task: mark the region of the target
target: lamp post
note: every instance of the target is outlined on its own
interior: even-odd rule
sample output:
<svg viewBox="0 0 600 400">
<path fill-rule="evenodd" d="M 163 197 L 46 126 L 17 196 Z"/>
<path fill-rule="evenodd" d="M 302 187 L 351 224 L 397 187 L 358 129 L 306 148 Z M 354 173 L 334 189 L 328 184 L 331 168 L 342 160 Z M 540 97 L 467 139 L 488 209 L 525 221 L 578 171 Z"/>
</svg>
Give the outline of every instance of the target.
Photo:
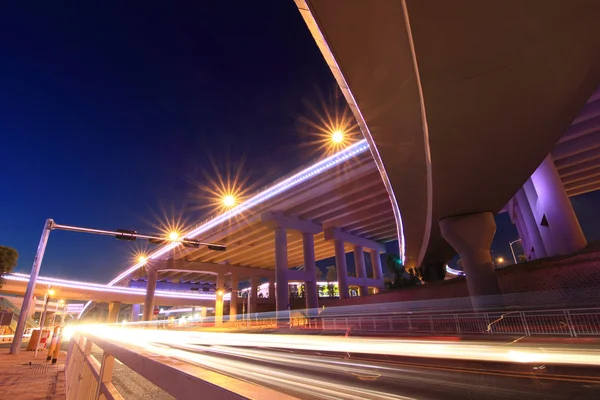
<svg viewBox="0 0 600 400">
<path fill-rule="evenodd" d="M 517 240 L 510 242 L 509 241 L 509 246 L 510 246 L 514 261 L 515 264 L 517 264 L 517 261 L 513 247 L 513 244 L 521 241 L 521 239 L 517 239 Z"/>
<path fill-rule="evenodd" d="M 11 354 L 19 354 L 27 317 L 30 307 L 41 265 L 51 230 L 62 230 L 76 232 L 110 236 L 114 236 L 117 240 L 134 241 L 137 239 L 145 239 L 154 244 L 178 243 L 186 247 L 198 248 L 201 246 L 207 246 L 210 250 L 219 251 L 225 251 L 227 247 L 221 244 L 201 242 L 200 240 L 181 237 L 177 232 L 171 232 L 167 238 L 159 236 L 140 234 L 132 230 L 118 229 L 114 231 L 103 230 L 56 224 L 53 219 L 47 219 L 45 223 L 44 227 L 33 264 L 29 282 L 26 291 L 10 351 Z"/>
</svg>

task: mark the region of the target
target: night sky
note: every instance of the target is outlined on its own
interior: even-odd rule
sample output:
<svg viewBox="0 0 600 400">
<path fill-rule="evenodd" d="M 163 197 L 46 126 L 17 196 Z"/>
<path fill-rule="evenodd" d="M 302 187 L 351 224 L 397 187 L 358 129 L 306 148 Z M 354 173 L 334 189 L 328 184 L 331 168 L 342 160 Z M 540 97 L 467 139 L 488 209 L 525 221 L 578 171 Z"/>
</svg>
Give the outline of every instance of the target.
<svg viewBox="0 0 600 400">
<path fill-rule="evenodd" d="M 223 172 L 226 160 L 238 167 L 244 159 L 244 178 L 258 188 L 312 160 L 316 153 L 301 145 L 308 140 L 299 119 L 311 116 L 307 104 L 317 104 L 337 87 L 333 78 L 292 0 L 248 2 L 236 1 L 194 2 L 35 2 L 35 6 L 14 1 L 0 4 L 0 185 L 0 244 L 17 248 L 21 256 L 17 269 L 28 273 L 46 217 L 59 223 L 106 229 L 124 228 L 153 233 L 165 216 L 183 215 L 190 221 L 197 221 L 203 213 L 194 181 L 205 181 L 204 172 L 212 172 L 211 156 Z M 41 275 L 106 282 L 129 265 L 135 245 L 110 238 L 56 231 L 51 236 Z M 599 220 L 593 206 L 600 201 L 599 194 L 578 197 L 573 201 L 588 239 L 600 240 Z M 505 214 L 498 218 L 498 233 L 494 245 L 496 252 L 509 255 L 508 242 L 518 236 Z"/>
</svg>

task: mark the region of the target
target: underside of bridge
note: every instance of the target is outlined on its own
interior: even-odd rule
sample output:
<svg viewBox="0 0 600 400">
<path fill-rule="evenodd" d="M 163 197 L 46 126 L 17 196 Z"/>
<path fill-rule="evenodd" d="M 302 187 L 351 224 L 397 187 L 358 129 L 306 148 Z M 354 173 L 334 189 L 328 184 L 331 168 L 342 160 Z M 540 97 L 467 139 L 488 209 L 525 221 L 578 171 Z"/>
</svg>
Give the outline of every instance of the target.
<svg viewBox="0 0 600 400">
<path fill-rule="evenodd" d="M 323 0 L 296 0 L 299 9 L 345 96 L 378 161 L 385 167 L 384 182 L 388 179 L 401 212 L 406 246 L 407 265 L 422 265 L 435 271 L 456 253 L 444 237 L 459 247 L 486 246 L 483 242 L 466 245 L 470 240 L 460 230 L 472 224 L 460 222 L 478 214 L 498 213 L 528 179 L 552 150 L 590 98 L 600 81 L 600 2 L 589 0 L 484 1 L 466 0 L 439 2 L 416 0 L 380 0 L 372 2 L 349 0 L 342 3 Z M 485 218 L 472 221 L 486 236 L 496 228 Z M 491 264 L 487 257 L 474 257 L 475 263 Z M 567 182 L 567 190 L 576 194 L 576 189 Z M 444 221 L 444 236 L 437 221 Z"/>
</svg>

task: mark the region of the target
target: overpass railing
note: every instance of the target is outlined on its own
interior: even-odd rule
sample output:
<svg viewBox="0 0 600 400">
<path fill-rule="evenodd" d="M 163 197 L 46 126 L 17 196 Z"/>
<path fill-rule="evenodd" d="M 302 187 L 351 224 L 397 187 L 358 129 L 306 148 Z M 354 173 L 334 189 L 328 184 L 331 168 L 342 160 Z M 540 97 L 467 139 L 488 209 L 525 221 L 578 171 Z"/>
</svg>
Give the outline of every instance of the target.
<svg viewBox="0 0 600 400">
<path fill-rule="evenodd" d="M 391 333 L 412 334 L 447 334 L 452 335 L 475 334 L 536 336 L 555 336 L 578 337 L 600 336 L 600 308 L 590 308 L 586 309 L 571 309 L 532 311 L 517 311 L 473 313 L 435 314 L 428 315 L 418 314 L 410 314 L 383 316 L 332 317 L 321 319 L 321 326 L 323 330 Z"/>
<path fill-rule="evenodd" d="M 218 384 L 226 385 L 229 378 L 223 376 L 212 382 L 199 378 L 188 373 L 183 369 L 164 363 L 148 354 L 130 349 L 94 336 L 79 334 L 71 339 L 69 346 L 65 367 L 66 400 L 88 400 L 93 399 L 120 400 L 124 398 L 112 383 L 113 369 L 117 360 L 170 395 L 179 399 L 193 398 L 200 393 L 207 398 L 228 400 L 233 399 L 239 399 L 240 395 L 226 389 Z M 101 360 L 97 359 L 92 353 L 93 345 L 103 350 Z"/>
</svg>

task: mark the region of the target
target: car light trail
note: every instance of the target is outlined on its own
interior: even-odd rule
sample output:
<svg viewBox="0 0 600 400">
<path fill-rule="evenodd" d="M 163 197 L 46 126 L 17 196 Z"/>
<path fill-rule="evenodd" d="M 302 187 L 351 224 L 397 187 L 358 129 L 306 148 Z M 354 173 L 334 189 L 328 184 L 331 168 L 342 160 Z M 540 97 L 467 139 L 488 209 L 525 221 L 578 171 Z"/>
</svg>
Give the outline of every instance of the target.
<svg viewBox="0 0 600 400">
<path fill-rule="evenodd" d="M 81 290 L 87 290 L 111 293 L 128 294 L 145 295 L 146 290 L 139 288 L 129 288 L 113 286 L 84 282 L 74 281 L 55 278 L 39 277 L 37 281 L 39 285 L 45 286 L 60 287 Z M 215 295 L 199 293 L 185 293 L 160 290 L 156 290 L 155 296 L 160 297 L 165 297 L 182 299 L 207 300 L 215 300 Z M 11 281 L 28 282 L 30 278 L 28 274 L 15 273 L 4 275 L 4 279 Z M 225 300 L 231 298 L 229 293 L 224 296 Z"/>
<path fill-rule="evenodd" d="M 483 342 L 457 342 L 429 341 L 326 336 L 231 333 L 145 329 L 141 329 L 103 325 L 79 326 L 81 331 L 110 340 L 145 347 L 153 347 L 152 343 L 159 343 L 176 346 L 191 345 L 262 347 L 297 350 L 401 356 L 462 360 L 551 364 L 600 365 L 600 349 L 594 347 L 584 348 L 565 345 L 561 346 L 549 345 L 542 348 L 534 345 L 515 343 L 508 345 L 491 344 Z"/>
</svg>

